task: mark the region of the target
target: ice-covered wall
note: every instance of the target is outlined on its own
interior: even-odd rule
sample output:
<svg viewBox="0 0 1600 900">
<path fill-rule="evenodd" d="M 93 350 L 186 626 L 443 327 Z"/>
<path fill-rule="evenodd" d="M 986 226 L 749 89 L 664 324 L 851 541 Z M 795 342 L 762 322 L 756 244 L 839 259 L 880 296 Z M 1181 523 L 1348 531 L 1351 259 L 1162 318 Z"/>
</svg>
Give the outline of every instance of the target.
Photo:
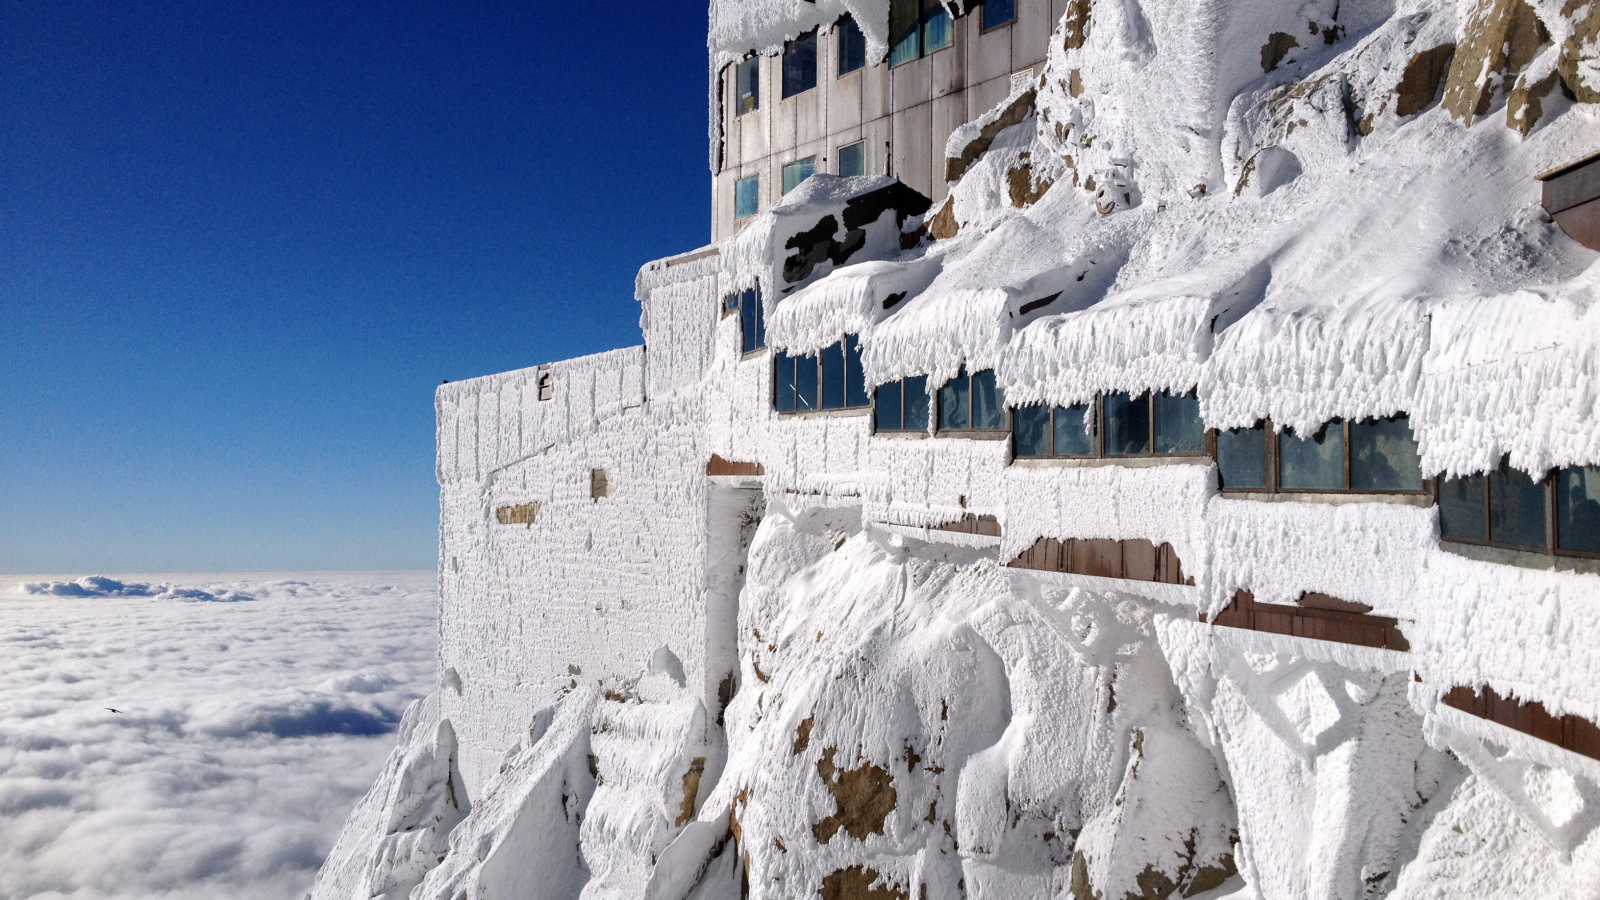
<svg viewBox="0 0 1600 900">
<path fill-rule="evenodd" d="M 1438 510 L 1427 496 L 1222 495 L 1209 457 L 1018 463 L 1008 440 L 875 433 L 869 409 L 777 415 L 772 359 L 859 335 L 867 383 L 993 367 L 1011 404 L 1084 402 L 1102 391 L 1197 390 L 1205 425 L 1310 428 L 1330 419 L 1409 413 L 1426 475 L 1482 472 L 1504 456 L 1525 471 L 1598 463 L 1596 254 L 1565 237 L 1539 209 L 1535 174 L 1600 144 L 1595 5 L 1514 0 L 1194 3 L 1072 0 L 1036 82 L 952 137 L 949 154 L 964 161 L 949 200 L 923 215 L 892 208 L 852 226 L 845 209 L 891 181 L 817 176 L 720 245 L 644 267 L 637 282 L 644 346 L 440 387 L 437 399 L 441 504 L 441 687 L 408 717 L 402 746 L 336 848 L 314 896 L 501 897 L 1149 898 L 1600 897 L 1600 762 L 1442 703 L 1451 688 L 1481 689 L 1600 723 L 1600 575 L 1594 562 L 1464 554 L 1440 543 Z M 1409 649 L 1381 649 L 1207 623 L 1241 591 L 1281 608 L 1320 593 L 1395 621 Z M 1040 538 L 1145 541 L 1170 548 L 1190 583 L 1165 584 L 1005 567 Z M 712 47 L 731 55 L 765 47 L 848 10 L 876 22 L 883 8 L 780 0 L 713 3 Z M 723 296 L 760 285 L 768 349 L 748 354 Z M 994 517 L 999 536 L 937 530 L 969 516 Z"/>
</svg>

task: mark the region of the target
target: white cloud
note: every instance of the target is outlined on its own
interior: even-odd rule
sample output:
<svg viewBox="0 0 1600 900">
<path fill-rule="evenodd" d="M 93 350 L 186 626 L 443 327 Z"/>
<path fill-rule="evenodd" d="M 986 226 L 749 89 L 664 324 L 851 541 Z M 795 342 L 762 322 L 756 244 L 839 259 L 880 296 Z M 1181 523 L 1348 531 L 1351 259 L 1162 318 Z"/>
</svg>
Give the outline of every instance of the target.
<svg viewBox="0 0 1600 900">
<path fill-rule="evenodd" d="M 99 578 L 0 582 L 0 897 L 298 898 L 305 892 L 347 813 L 369 786 L 394 741 L 392 730 L 407 702 L 433 688 L 435 580 L 432 573 L 359 573 L 272 581 L 182 575 L 166 581 Z M 208 599 L 252 602 L 193 603 Z"/>
</svg>

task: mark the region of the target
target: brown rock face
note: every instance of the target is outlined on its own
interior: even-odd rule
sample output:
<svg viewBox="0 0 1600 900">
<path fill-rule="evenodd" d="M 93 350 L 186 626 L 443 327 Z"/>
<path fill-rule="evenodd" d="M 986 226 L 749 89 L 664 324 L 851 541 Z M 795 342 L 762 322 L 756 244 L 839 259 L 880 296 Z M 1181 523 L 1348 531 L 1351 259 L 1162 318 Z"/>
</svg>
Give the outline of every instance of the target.
<svg viewBox="0 0 1600 900">
<path fill-rule="evenodd" d="M 1415 54 L 1408 63 L 1396 91 L 1396 114 L 1402 118 L 1419 112 L 1432 104 L 1438 92 L 1439 85 L 1449 69 L 1451 59 L 1456 49 L 1456 44 L 1446 43 Z"/>
<path fill-rule="evenodd" d="M 935 215 L 928 220 L 928 232 L 935 240 L 942 240 L 954 237 L 959 233 L 960 224 L 956 219 L 954 213 L 954 196 L 947 198 Z"/>
<path fill-rule="evenodd" d="M 1468 125 L 1476 117 L 1488 111 L 1495 94 L 1506 81 L 1508 74 L 1514 73 L 1531 61 L 1549 37 L 1533 10 L 1524 0 L 1479 0 L 1465 21 L 1463 37 L 1451 62 L 1442 102 L 1453 118 Z"/>
<path fill-rule="evenodd" d="M 1269 37 L 1267 41 L 1261 48 L 1261 65 L 1264 72 L 1270 72 L 1276 69 L 1290 50 L 1300 46 L 1297 39 L 1293 36 L 1284 32 L 1274 32 Z"/>
<path fill-rule="evenodd" d="M 1025 162 L 1007 172 L 1007 183 L 1010 200 L 1013 207 L 1022 208 L 1036 202 L 1049 190 L 1053 182 L 1046 180 L 1035 180 L 1031 165 Z"/>
<path fill-rule="evenodd" d="M 870 834 L 883 834 L 883 824 L 888 814 L 894 810 L 897 800 L 892 776 L 883 768 L 867 762 L 853 770 L 838 770 L 833 761 L 837 748 L 830 747 L 825 749 L 817 764 L 818 774 L 835 799 L 838 811 L 813 825 L 813 833 L 819 843 L 828 843 L 841 828 L 852 838 L 863 840 Z"/>
<path fill-rule="evenodd" d="M 877 871 L 860 866 L 851 866 L 831 873 L 824 877 L 820 892 L 821 900 L 909 900 L 907 892 L 898 885 L 891 882 L 881 887 L 872 887 L 881 877 Z"/>
<path fill-rule="evenodd" d="M 1590 84 L 1581 76 L 1580 67 L 1586 63 L 1591 67 L 1600 59 L 1600 4 L 1589 0 L 1567 0 L 1562 9 L 1562 16 L 1571 20 L 1573 32 L 1562 44 L 1556 70 L 1579 103 L 1600 103 L 1600 86 Z"/>
<path fill-rule="evenodd" d="M 1061 25 L 1064 37 L 1064 50 L 1080 49 L 1086 41 L 1089 32 L 1091 0 L 1069 0 Z"/>
<path fill-rule="evenodd" d="M 1531 83 L 1518 82 L 1508 97 L 1506 112 L 1506 125 L 1526 137 L 1533 129 L 1543 114 L 1542 101 L 1556 86 L 1558 79 L 1557 73 L 1552 72 L 1544 78 Z"/>
<path fill-rule="evenodd" d="M 981 127 L 980 134 L 963 148 L 960 156 L 946 159 L 946 182 L 954 182 L 990 147 L 994 139 L 1005 128 L 1021 123 L 1034 109 L 1036 90 L 1030 89 L 1018 95 L 995 120 Z"/>
</svg>

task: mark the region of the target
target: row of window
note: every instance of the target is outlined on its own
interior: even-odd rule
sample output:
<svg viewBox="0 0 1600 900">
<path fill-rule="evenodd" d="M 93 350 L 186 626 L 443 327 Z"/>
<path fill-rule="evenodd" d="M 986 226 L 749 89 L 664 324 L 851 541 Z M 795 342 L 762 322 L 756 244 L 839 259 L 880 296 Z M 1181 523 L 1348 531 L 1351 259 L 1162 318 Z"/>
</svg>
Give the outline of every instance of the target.
<svg viewBox="0 0 1600 900">
<path fill-rule="evenodd" d="M 1405 413 L 1384 418 L 1350 422 L 1339 418 L 1323 424 L 1316 432 L 1302 437 L 1290 429 L 1275 432 L 1265 420 L 1250 428 L 1218 431 L 1215 440 L 1220 484 L 1224 489 L 1250 491 L 1332 491 L 1421 493 L 1425 490 L 1419 452 Z"/>
<path fill-rule="evenodd" d="M 775 385 L 774 400 L 776 409 L 781 413 L 862 408 L 872 405 L 865 387 L 859 342 L 855 334 L 847 337 L 815 354 L 792 356 L 780 351 L 776 354 L 774 369 Z"/>
<path fill-rule="evenodd" d="M 1445 537 L 1470 543 L 1560 552 L 1600 554 L 1600 466 L 1568 467 L 1554 470 L 1538 481 L 1503 461 L 1498 469 L 1486 474 L 1443 479 L 1439 488 L 1441 531 Z"/>
<path fill-rule="evenodd" d="M 735 181 L 735 219 L 742 219 L 759 213 L 760 196 L 760 175 L 752 175 Z M 857 142 L 837 148 L 837 174 L 841 176 L 856 176 L 865 174 L 865 141 Z M 785 164 L 781 169 L 783 194 L 787 194 L 807 178 L 816 173 L 816 156 L 811 156 Z"/>
<path fill-rule="evenodd" d="M 952 46 L 954 30 L 949 13 L 939 0 L 891 0 L 890 19 L 892 42 L 889 64 L 896 66 Z M 782 59 L 782 97 L 786 99 L 817 86 L 818 33 L 813 31 L 785 43 Z M 852 16 L 846 15 L 837 23 L 837 76 L 841 77 L 866 67 L 867 43 L 864 33 Z M 759 56 L 753 56 L 738 63 L 735 68 L 735 116 L 760 109 Z M 982 26 L 984 30 L 1011 24 L 1015 19 L 1015 0 L 986 0 L 982 7 Z"/>
</svg>

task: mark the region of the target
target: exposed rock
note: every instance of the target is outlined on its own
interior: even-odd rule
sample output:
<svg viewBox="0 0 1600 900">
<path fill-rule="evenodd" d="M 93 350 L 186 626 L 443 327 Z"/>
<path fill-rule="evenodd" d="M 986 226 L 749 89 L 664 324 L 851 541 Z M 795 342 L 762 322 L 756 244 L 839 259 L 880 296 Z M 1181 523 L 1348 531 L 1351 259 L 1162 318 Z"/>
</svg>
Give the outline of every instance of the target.
<svg viewBox="0 0 1600 900">
<path fill-rule="evenodd" d="M 1263 72 L 1271 72 L 1277 68 L 1291 49 L 1299 47 L 1298 40 L 1293 36 L 1284 32 L 1275 32 L 1269 35 L 1267 42 L 1261 47 L 1261 64 Z"/>
<path fill-rule="evenodd" d="M 1466 19 L 1462 40 L 1453 56 L 1441 102 L 1454 118 L 1466 124 L 1489 110 L 1495 95 L 1510 73 L 1514 73 L 1533 60 L 1539 48 L 1550 39 L 1532 8 L 1523 0 L 1480 0 Z"/>
<path fill-rule="evenodd" d="M 1060 25 L 1064 37 L 1063 44 L 1064 49 L 1069 50 L 1083 48 L 1089 32 L 1091 4 L 1090 0 L 1069 0 L 1068 4 Z"/>
<path fill-rule="evenodd" d="M 695 756 L 682 778 L 683 798 L 675 824 L 679 828 L 694 818 L 695 805 L 699 789 L 700 782 L 705 770 L 706 760 L 705 756 Z"/>
<path fill-rule="evenodd" d="M 873 887 L 882 878 L 877 871 L 856 865 L 834 871 L 824 877 L 820 891 L 821 900 L 909 900 L 909 894 L 897 884 L 888 880 L 883 887 Z"/>
<path fill-rule="evenodd" d="M 852 838 L 863 840 L 870 834 L 883 834 L 883 823 L 896 804 L 896 793 L 891 775 L 881 767 L 867 762 L 853 770 L 838 770 L 833 761 L 837 748 L 828 747 L 817 764 L 818 774 L 832 795 L 838 811 L 813 825 L 813 832 L 819 843 L 828 843 L 841 828 Z"/>
<path fill-rule="evenodd" d="M 1004 129 L 1020 123 L 1033 112 L 1036 92 L 1033 88 L 1019 93 L 995 118 L 979 121 L 980 127 L 977 135 L 966 143 L 958 156 L 947 156 L 945 178 L 947 182 L 955 182 L 990 147 L 994 140 Z"/>
<path fill-rule="evenodd" d="M 1035 180 L 1032 165 L 1024 162 L 1007 172 L 1007 185 L 1012 207 L 1021 208 L 1031 205 L 1039 200 L 1049 189 L 1054 182 L 1044 179 Z"/>
<path fill-rule="evenodd" d="M 1559 74 L 1553 71 L 1544 77 L 1529 83 L 1524 79 L 1520 79 L 1509 95 L 1506 110 L 1506 125 L 1524 136 L 1530 134 L 1543 114 L 1542 101 L 1555 87 L 1559 79 Z"/>
<path fill-rule="evenodd" d="M 960 224 L 956 219 L 954 213 L 954 196 L 949 196 L 935 215 L 928 220 L 929 233 L 935 240 L 945 240 L 956 236 L 960 229 Z"/>
<path fill-rule="evenodd" d="M 1567 0 L 1562 9 L 1562 16 L 1570 20 L 1572 31 L 1562 43 L 1557 68 L 1563 84 L 1569 89 L 1576 101 L 1586 103 L 1600 103 L 1600 47 L 1600 3 L 1593 0 Z"/>
<path fill-rule="evenodd" d="M 1438 94 L 1440 84 L 1449 70 L 1451 59 L 1455 52 L 1456 44 L 1446 43 L 1414 54 L 1405 69 L 1396 90 L 1396 114 L 1403 118 L 1421 111 L 1433 103 Z"/>
</svg>

